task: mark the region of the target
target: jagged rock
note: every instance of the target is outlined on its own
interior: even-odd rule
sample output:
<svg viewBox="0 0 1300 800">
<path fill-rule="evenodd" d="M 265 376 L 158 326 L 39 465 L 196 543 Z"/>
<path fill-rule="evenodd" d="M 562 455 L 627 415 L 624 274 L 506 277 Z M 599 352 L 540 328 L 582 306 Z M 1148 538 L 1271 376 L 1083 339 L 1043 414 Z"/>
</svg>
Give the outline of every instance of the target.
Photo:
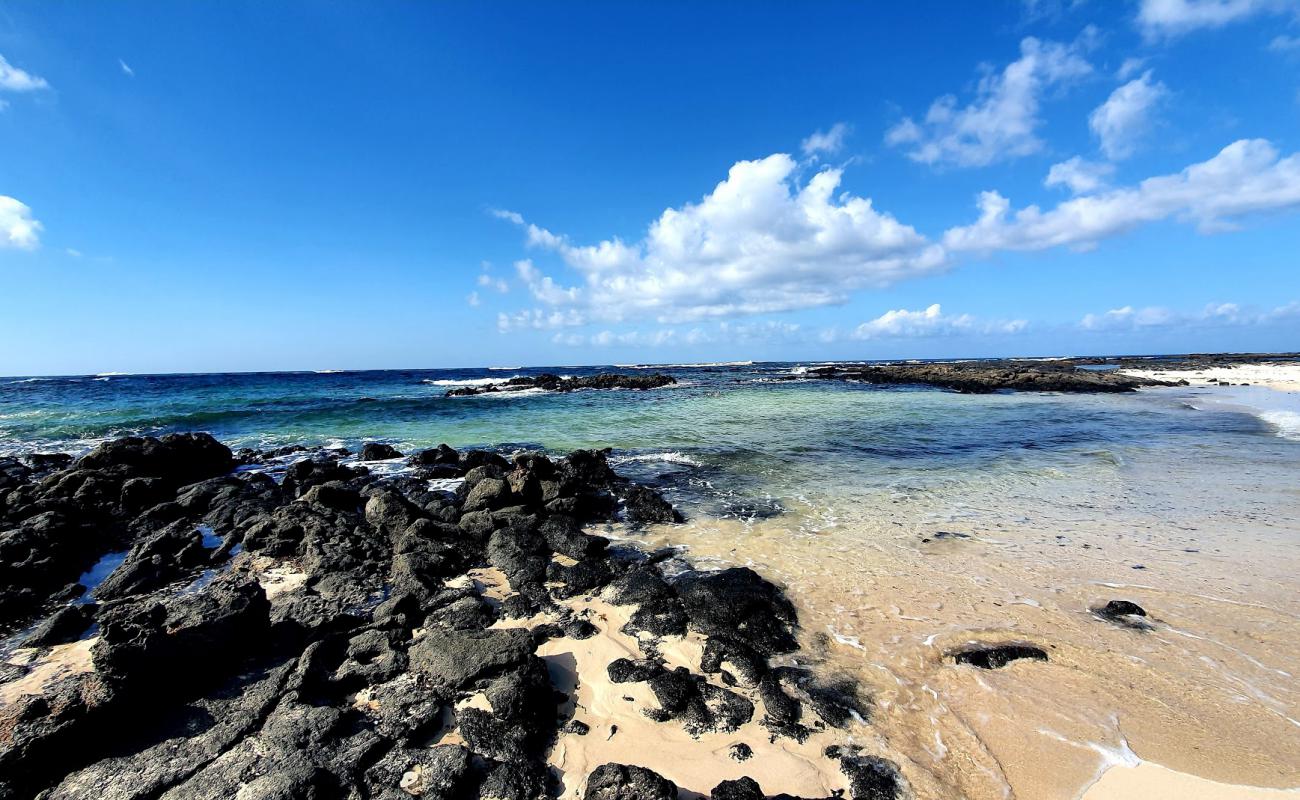
<svg viewBox="0 0 1300 800">
<path fill-rule="evenodd" d="M 494 676 L 523 664 L 531 657 L 534 649 L 528 631 L 520 629 L 507 629 L 476 631 L 458 631 L 446 629 L 431 629 L 408 650 L 412 670 L 428 675 L 434 682 L 453 690 L 463 689 L 477 679 Z"/>
<path fill-rule="evenodd" d="M 793 634 L 797 619 L 793 606 L 776 587 L 744 566 L 715 572 L 699 572 L 683 575 L 674 585 L 685 609 L 691 628 L 705 635 L 738 639 L 762 654 L 772 655 L 794 651 L 798 646 Z"/>
<path fill-rule="evenodd" d="M 899 794 L 899 780 L 897 768 L 891 763 L 879 758 L 858 755 L 840 757 L 841 771 L 850 781 L 849 796 L 852 800 L 895 800 Z"/>
<path fill-rule="evenodd" d="M 759 784 L 751 778 L 743 777 L 738 779 L 724 781 L 716 786 L 710 794 L 711 800 L 764 800 L 764 795 Z"/>
<path fill-rule="evenodd" d="M 126 437 L 103 443 L 77 461 L 75 466 L 80 470 L 106 470 L 116 467 L 124 468 L 134 477 L 147 476 L 158 477 L 178 486 L 225 474 L 234 469 L 235 464 L 231 450 L 206 433 L 165 434 L 162 438 L 146 437 Z"/>
<path fill-rule="evenodd" d="M 588 776 L 583 800 L 677 800 L 677 787 L 673 782 L 648 769 L 637 766 L 609 763 L 599 767 Z"/>
<path fill-rule="evenodd" d="M 23 647 L 40 647 L 56 645 L 76 640 L 92 625 L 96 608 L 94 604 L 64 606 L 60 608 L 35 628 L 23 641 Z"/>
<path fill-rule="evenodd" d="M 656 491 L 642 486 L 633 486 L 624 493 L 624 510 L 628 521 L 638 523 L 674 523 L 683 521 L 682 515 Z"/>
<path fill-rule="evenodd" d="M 363 445 L 361 456 L 361 460 L 366 461 L 375 461 L 399 458 L 404 455 L 390 444 L 375 442 L 368 442 Z"/>
<path fill-rule="evenodd" d="M 367 771 L 366 782 L 373 796 L 395 797 L 414 796 L 426 800 L 457 800 L 469 796 L 473 790 L 471 786 L 471 753 L 460 745 L 439 745 L 431 748 L 394 748 Z M 390 794 L 378 795 L 388 789 Z M 392 793 L 392 790 L 400 790 L 401 794 Z"/>
</svg>

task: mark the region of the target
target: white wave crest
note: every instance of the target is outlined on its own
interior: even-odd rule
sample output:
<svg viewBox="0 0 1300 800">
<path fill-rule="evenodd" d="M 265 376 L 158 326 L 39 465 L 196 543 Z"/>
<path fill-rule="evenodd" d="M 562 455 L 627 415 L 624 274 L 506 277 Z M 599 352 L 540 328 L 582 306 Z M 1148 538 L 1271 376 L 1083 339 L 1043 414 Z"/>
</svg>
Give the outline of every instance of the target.
<svg viewBox="0 0 1300 800">
<path fill-rule="evenodd" d="M 695 368 L 718 367 L 741 366 L 752 366 L 755 362 L 751 360 L 744 361 L 712 362 L 673 364 L 614 364 L 615 367 L 627 369 L 652 369 L 675 368 Z"/>
<path fill-rule="evenodd" d="M 497 378 L 493 377 L 472 379 L 425 379 L 420 382 L 429 385 L 451 387 L 476 386 L 483 386 L 501 383 L 512 378 L 521 377 L 517 375 L 514 375 L 509 378 Z"/>
<path fill-rule="evenodd" d="M 1265 411 L 1260 413 L 1259 417 L 1277 429 L 1277 435 L 1288 439 L 1300 441 L 1300 413 L 1289 411 L 1279 411 Z"/>
<path fill-rule="evenodd" d="M 615 464 L 637 462 L 653 462 L 672 463 L 693 466 L 702 466 L 702 462 L 686 454 L 675 451 L 619 456 L 608 459 Z"/>
</svg>

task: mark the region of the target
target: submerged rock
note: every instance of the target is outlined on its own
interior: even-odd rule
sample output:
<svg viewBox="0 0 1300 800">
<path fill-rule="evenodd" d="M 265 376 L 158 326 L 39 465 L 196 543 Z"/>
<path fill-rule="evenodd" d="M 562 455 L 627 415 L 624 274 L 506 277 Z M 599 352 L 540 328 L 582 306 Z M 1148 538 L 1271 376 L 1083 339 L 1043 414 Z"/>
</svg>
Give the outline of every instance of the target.
<svg viewBox="0 0 1300 800">
<path fill-rule="evenodd" d="M 1133 602 L 1124 600 L 1110 600 L 1105 605 L 1092 608 L 1093 613 L 1102 618 L 1115 624 L 1137 630 L 1150 630 L 1153 626 L 1146 621 L 1147 613 L 1144 608 Z"/>
<path fill-rule="evenodd" d="M 952 655 L 957 664 L 967 664 L 984 669 L 998 669 L 1015 660 L 1024 659 L 1047 661 L 1049 657 L 1044 649 L 1035 646 L 1019 644 L 1003 644 L 1001 645 L 976 645 L 957 651 Z"/>
</svg>

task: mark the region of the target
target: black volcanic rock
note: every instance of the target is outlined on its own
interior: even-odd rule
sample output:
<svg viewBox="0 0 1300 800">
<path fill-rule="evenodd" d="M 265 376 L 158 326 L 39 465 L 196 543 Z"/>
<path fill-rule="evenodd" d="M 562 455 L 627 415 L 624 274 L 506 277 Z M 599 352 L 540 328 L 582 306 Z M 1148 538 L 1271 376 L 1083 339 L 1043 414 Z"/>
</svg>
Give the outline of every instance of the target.
<svg viewBox="0 0 1300 800">
<path fill-rule="evenodd" d="M 402 457 L 403 454 L 398 450 L 389 444 L 376 442 L 368 442 L 362 447 L 361 458 L 364 461 L 373 461 L 393 459 Z"/>
<path fill-rule="evenodd" d="M 1130 392 L 1145 386 L 1168 386 L 1166 382 L 1122 375 L 1112 371 L 1082 370 L 1069 362 L 1007 361 L 889 364 L 873 366 L 826 366 L 808 370 L 806 377 L 889 385 L 926 385 L 971 394 L 989 393 L 1001 390 L 1102 393 Z"/>
<path fill-rule="evenodd" d="M 608 763 L 599 767 L 588 776 L 584 800 L 677 800 L 677 787 L 673 782 L 646 768 L 612 763 Z"/>
<path fill-rule="evenodd" d="M 445 397 L 461 397 L 488 393 L 511 392 L 537 388 L 547 391 L 568 392 L 584 389 L 622 389 L 645 390 L 676 384 L 676 379 L 669 375 L 660 373 L 644 374 L 602 373 L 591 376 L 564 378 L 551 374 L 542 374 L 534 377 L 524 376 L 509 379 L 499 384 L 489 384 L 478 386 L 467 386 L 452 388 L 446 392 Z"/>
<path fill-rule="evenodd" d="M 953 657 L 958 664 L 966 664 L 985 669 L 999 669 L 1015 660 L 1024 659 L 1048 661 L 1047 651 L 1035 646 L 1018 644 L 1003 644 L 1001 645 L 976 645 L 954 652 Z"/>
<path fill-rule="evenodd" d="M 842 687 L 807 670 L 768 666 L 769 656 L 791 652 L 797 619 L 780 591 L 748 569 L 683 574 L 684 562 L 586 533 L 585 522 L 618 523 L 618 497 L 633 517 L 671 521 L 672 506 L 613 472 L 606 450 L 577 450 L 565 458 L 436 448 L 410 457 L 417 475 L 382 476 L 338 464 L 334 454 L 315 449 L 284 470 L 283 483 L 256 469 L 230 473 L 230 451 L 203 434 L 116 440 L 75 462 L 0 460 L 0 624 L 28 633 L 37 661 L 0 667 L 0 683 L 23 679 L 44 659 L 69 658 L 71 669 L 0 708 L 0 798 L 139 800 L 162 797 L 406 797 L 535 800 L 556 788 L 544 758 L 558 735 L 593 733 L 598 720 L 575 721 L 566 654 L 538 657 L 545 641 L 594 637 L 609 620 L 567 597 L 599 594 L 631 611 L 625 631 L 638 635 L 642 656 L 604 665 L 618 682 L 643 682 L 655 701 L 641 712 L 697 735 L 750 725 L 759 696 L 766 704 L 772 733 L 866 716 Z M 586 795 L 595 798 L 674 798 L 673 783 L 643 768 L 608 764 L 593 772 Z M 657 637 L 686 634 L 689 625 L 707 637 L 701 672 L 664 668 Z M 95 603 L 68 605 L 85 592 L 77 577 L 120 553 L 124 560 L 96 589 Z M 253 466 L 301 452 L 291 447 L 283 452 L 240 451 L 240 463 Z M 462 492 L 434 491 L 425 479 L 450 474 L 466 477 Z M 463 745 L 429 746 L 452 721 Z M 528 628 L 495 623 L 547 613 Z M 538 375 L 537 382 L 559 387 L 565 379 Z M 743 780 L 718 791 L 753 791 Z M 50 650 L 93 634 L 97 641 Z M 495 586 L 493 566 L 509 585 Z"/>
</svg>

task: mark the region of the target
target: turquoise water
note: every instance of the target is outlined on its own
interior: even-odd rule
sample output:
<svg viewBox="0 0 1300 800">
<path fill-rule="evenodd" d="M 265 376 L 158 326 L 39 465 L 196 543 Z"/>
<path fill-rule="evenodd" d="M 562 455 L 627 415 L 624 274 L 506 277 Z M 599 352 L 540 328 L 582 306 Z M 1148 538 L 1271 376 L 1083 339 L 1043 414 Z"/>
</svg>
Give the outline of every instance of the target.
<svg viewBox="0 0 1300 800">
<path fill-rule="evenodd" d="M 540 448 L 560 452 L 579 447 L 611 447 L 624 473 L 665 486 L 680 504 L 723 516 L 765 516 L 792 510 L 834 514 L 846 499 L 906 495 L 970 485 L 1040 481 L 1067 474 L 1107 473 L 1119 465 L 1206 453 L 1249 453 L 1252 461 L 1289 469 L 1299 459 L 1300 446 L 1278 435 L 1278 428 L 1246 410 L 1198 402 L 1195 390 L 1163 390 L 1116 396 L 1029 394 L 961 395 L 927 388 L 883 387 L 801 379 L 797 363 L 664 369 L 680 381 L 675 387 L 649 391 L 586 391 L 567 394 L 529 393 L 444 398 L 448 387 L 545 371 L 577 375 L 601 371 L 594 368 L 402 371 L 36 378 L 0 378 L 0 454 L 45 451 L 82 452 L 102 440 L 122 435 L 205 429 L 234 448 L 333 444 L 357 449 L 365 441 L 387 441 L 406 451 L 446 442 L 457 447 Z"/>
</svg>

